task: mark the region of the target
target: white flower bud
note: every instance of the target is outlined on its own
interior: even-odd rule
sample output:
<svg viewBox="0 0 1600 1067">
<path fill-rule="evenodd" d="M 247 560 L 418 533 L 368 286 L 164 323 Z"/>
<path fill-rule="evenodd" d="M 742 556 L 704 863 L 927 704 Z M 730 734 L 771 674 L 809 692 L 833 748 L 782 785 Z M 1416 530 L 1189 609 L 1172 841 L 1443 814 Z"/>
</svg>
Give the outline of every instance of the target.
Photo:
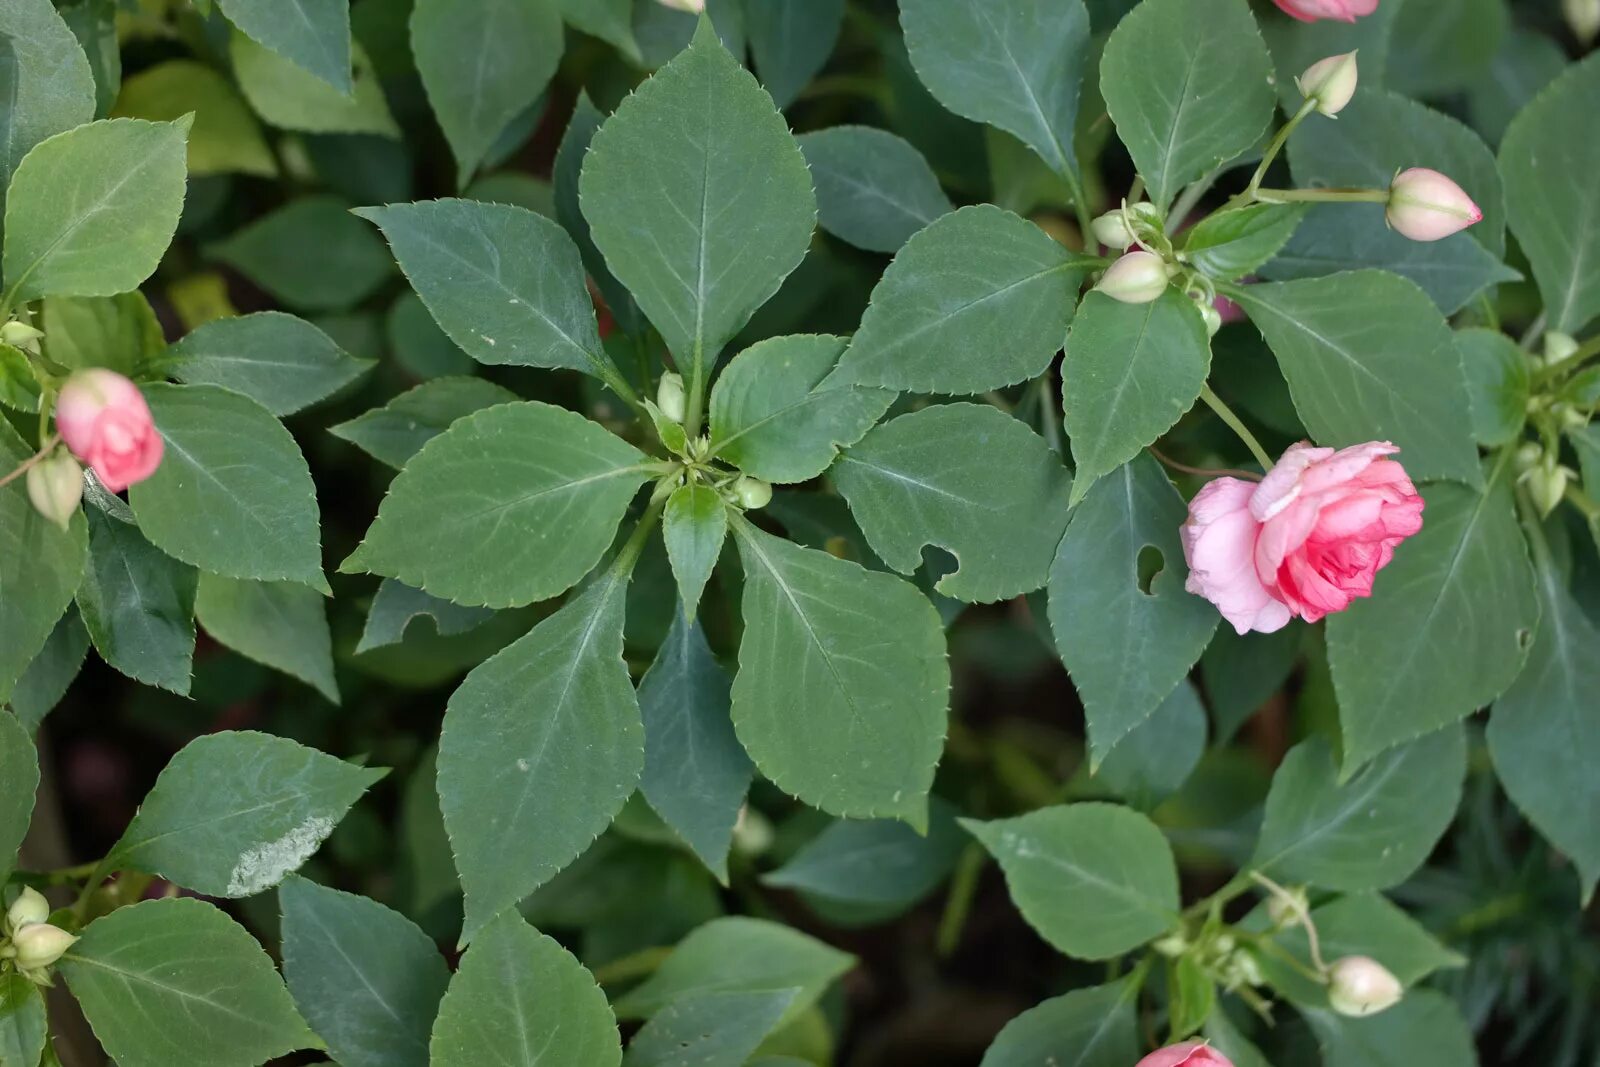
<svg viewBox="0 0 1600 1067">
<path fill-rule="evenodd" d="M 704 11 L 705 5 L 705 0 L 657 0 L 663 6 L 690 13 L 698 14 Z"/>
<path fill-rule="evenodd" d="M 1334 1010 L 1344 1015 L 1358 1017 L 1379 1013 L 1398 1003 L 1403 995 L 1403 987 L 1397 978 L 1384 966 L 1371 958 L 1363 956 L 1348 956 L 1335 961 L 1329 972 L 1329 999 Z"/>
<path fill-rule="evenodd" d="M 1101 244 L 1113 249 L 1124 250 L 1136 243 L 1134 234 L 1128 227 L 1122 209 L 1117 209 L 1098 216 L 1091 223 L 1092 233 Z"/>
<path fill-rule="evenodd" d="M 1600 0 L 1563 0 L 1563 10 L 1568 24 L 1577 40 L 1586 48 L 1600 35 Z"/>
<path fill-rule="evenodd" d="M 757 510 L 769 503 L 772 496 L 772 486 L 763 480 L 741 475 L 734 484 L 733 491 L 739 503 L 745 510 Z"/>
<path fill-rule="evenodd" d="M 1553 366 L 1562 362 L 1574 355 L 1580 348 L 1578 341 L 1570 335 L 1555 331 L 1547 331 L 1543 338 L 1543 354 L 1546 365 Z"/>
<path fill-rule="evenodd" d="M 49 903 L 43 895 L 30 887 L 24 887 L 21 893 L 9 908 L 6 917 L 9 929 L 15 931 L 32 924 L 45 922 L 49 918 L 50 908 Z"/>
<path fill-rule="evenodd" d="M 1328 57 L 1313 64 L 1295 81 L 1304 97 L 1315 102 L 1315 111 L 1330 117 L 1336 116 L 1350 102 L 1357 88 L 1358 78 L 1356 51 Z"/>
<path fill-rule="evenodd" d="M 656 403 L 663 415 L 672 422 L 681 423 L 685 415 L 686 394 L 683 381 L 679 373 L 667 372 L 662 375 L 657 387 Z"/>
<path fill-rule="evenodd" d="M 44 335 L 41 330 L 17 320 L 10 320 L 0 326 L 0 342 L 25 351 L 37 356 L 40 351 L 39 341 Z"/>
<path fill-rule="evenodd" d="M 1209 302 L 1202 302 L 1197 305 L 1207 330 L 1208 336 L 1213 337 L 1218 333 L 1223 323 L 1221 313 Z"/>
<path fill-rule="evenodd" d="M 43 969 L 57 962 L 78 938 L 48 923 L 32 923 L 15 932 L 12 939 L 16 952 L 15 961 L 19 970 L 30 971 Z"/>
<path fill-rule="evenodd" d="M 1548 516 L 1562 501 L 1573 472 L 1556 462 L 1553 456 L 1547 456 L 1544 461 L 1525 475 L 1528 491 L 1534 505 L 1541 517 Z"/>
<path fill-rule="evenodd" d="M 1307 911 L 1309 903 L 1306 891 L 1303 886 L 1288 890 L 1288 897 L 1274 894 L 1267 899 L 1267 911 L 1275 929 L 1290 929 L 1299 925 Z"/>
<path fill-rule="evenodd" d="M 1154 301 L 1167 290 L 1169 278 L 1166 263 L 1161 257 L 1149 252 L 1140 251 L 1125 254 L 1109 266 L 1095 288 L 1113 298 L 1126 303 L 1139 304 Z"/>
<path fill-rule="evenodd" d="M 63 529 L 67 528 L 81 501 L 84 484 L 83 470 L 73 456 L 63 448 L 28 469 L 26 476 L 27 491 L 32 504 L 40 514 Z"/>
</svg>

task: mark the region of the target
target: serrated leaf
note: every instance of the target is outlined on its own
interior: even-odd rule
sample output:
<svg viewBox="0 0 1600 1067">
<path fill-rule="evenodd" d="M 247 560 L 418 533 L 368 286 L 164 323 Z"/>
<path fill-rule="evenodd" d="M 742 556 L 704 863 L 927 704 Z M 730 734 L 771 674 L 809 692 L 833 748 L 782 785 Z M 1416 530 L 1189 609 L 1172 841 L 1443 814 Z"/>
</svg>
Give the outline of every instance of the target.
<svg viewBox="0 0 1600 1067">
<path fill-rule="evenodd" d="M 1180 789 L 1194 770 L 1205 750 L 1207 737 L 1207 721 L 1204 707 L 1194 686 L 1184 679 L 1147 718 L 1125 735 L 1105 757 L 1095 772 L 1094 781 L 1110 790 L 1131 806 L 1149 812 Z"/>
<path fill-rule="evenodd" d="M 925 158 L 910 143 L 890 132 L 865 126 L 843 125 L 805 134 L 797 138 L 816 186 L 819 226 L 840 239 L 869 251 L 895 253 L 915 232 L 954 209 Z"/>
<path fill-rule="evenodd" d="M 1037 376 L 1051 361 L 1070 319 L 1085 265 L 1031 222 L 989 204 L 966 207 L 937 219 L 906 242 L 875 287 L 859 328 L 841 359 L 836 374 L 841 381 L 916 392 L 962 394 L 979 393 Z"/>
<path fill-rule="evenodd" d="M 0 207 L 4 204 L 6 192 L 18 165 L 34 146 L 51 136 L 90 121 L 95 116 L 96 86 L 92 70 L 72 31 L 49 0 L 17 0 L 0 8 L 0 65 L 6 69 L 6 107 L 0 111 Z"/>
<path fill-rule="evenodd" d="M 37 1067 L 46 1044 L 48 1033 L 48 1024 L 42 991 L 25 977 L 14 973 L 0 976 L 0 1064 Z"/>
<path fill-rule="evenodd" d="M 195 569 L 168 556 L 149 543 L 137 528 L 91 506 L 85 511 L 89 532 L 89 559 L 76 598 L 83 622 L 102 660 L 129 677 L 185 696 L 189 690 L 195 638 L 194 617 L 197 576 Z"/>
<path fill-rule="evenodd" d="M 663 518 L 663 536 L 666 549 L 677 582 L 680 608 L 686 617 L 693 620 L 702 592 L 721 553 L 728 526 L 727 507 L 718 492 L 704 483 L 691 483 L 679 487 L 668 497 Z"/>
<path fill-rule="evenodd" d="M 1207 602 L 1183 590 L 1187 569 L 1178 533 L 1187 512 L 1184 503 L 1154 460 L 1144 455 L 1099 482 L 1076 508 L 1058 549 L 1049 579 L 1049 619 L 1056 646 L 1085 705 L 1092 764 L 1097 765 L 1115 745 L 1154 711 L 1188 673 L 1205 648 L 1217 624 L 1217 612 Z M 1141 577 L 1141 558 L 1152 549 L 1159 554 L 1159 570 L 1146 582 Z"/>
<path fill-rule="evenodd" d="M 518 401 L 519 397 L 508 389 L 482 379 L 465 377 L 442 377 L 432 379 L 357 417 L 329 428 L 329 432 L 354 444 L 381 462 L 398 469 L 402 467 L 429 441 L 443 432 L 458 419 L 486 407 Z"/>
<path fill-rule="evenodd" d="M 212 638 L 246 657 L 290 675 L 310 685 L 335 705 L 341 701 L 334 673 L 331 640 L 323 594 L 299 582 L 266 582 L 202 573 L 195 602 L 196 618 Z"/>
<path fill-rule="evenodd" d="M 1204 218 L 1185 233 L 1182 248 L 1183 254 L 1187 260 L 1213 278 L 1227 280 L 1251 273 L 1278 255 L 1295 233 L 1306 213 L 1307 205 L 1293 205 L 1254 203 L 1239 208 L 1216 212 Z"/>
<path fill-rule="evenodd" d="M 1038 1067 L 1045 1064 L 1058 1064 L 1062 1067 L 1123 1067 L 1140 1054 L 1135 1012 L 1137 993 L 1125 979 L 1105 985 L 1082 988 L 1040 1003 L 1008 1022 L 985 1053 L 980 1067 Z"/>
<path fill-rule="evenodd" d="M 248 36 L 345 95 L 352 94 L 350 9 L 344 0 L 215 0 L 228 20 Z"/>
<path fill-rule="evenodd" d="M 1030 926 L 1062 953 L 1086 959 L 1108 959 L 1133 949 L 1177 925 L 1180 905 L 1176 866 L 1169 844 L 1149 818 L 1124 807 L 1097 802 L 1044 808 L 1016 818 L 985 822 L 962 820 L 963 824 L 1001 864 L 1012 899 Z"/>
<path fill-rule="evenodd" d="M 4 772 L 0 779 L 0 879 L 4 879 L 12 870 L 21 844 L 30 824 L 39 782 L 38 757 L 28 731 L 16 717 L 8 713 L 0 713 L 0 771 Z"/>
<path fill-rule="evenodd" d="M 1455 338 L 1468 388 L 1475 437 L 1481 446 L 1494 447 L 1508 444 L 1518 436 L 1527 417 L 1527 405 L 1531 387 L 1529 362 L 1524 352 L 1513 340 L 1497 330 L 1474 328 L 1457 332 Z"/>
<path fill-rule="evenodd" d="M 987 405 L 955 403 L 934 406 L 898 417 L 878 427 L 842 454 L 831 475 L 875 553 L 894 569 L 909 575 L 921 566 L 924 546 L 935 545 L 957 557 L 958 569 L 941 577 L 934 586 L 939 592 L 966 601 L 994 602 L 1037 589 L 1045 583 L 1066 519 L 1072 479 L 1051 448 L 1023 422 Z"/>
<path fill-rule="evenodd" d="M 154 475 L 130 489 L 130 501 L 142 532 L 158 549 L 208 572 L 243 578 L 302 581 L 326 592 L 320 561 L 318 510 L 309 470 L 292 436 L 269 412 L 247 397 L 210 385 L 178 386 L 156 383 L 142 387 L 167 450 Z"/>
<path fill-rule="evenodd" d="M 1096 480 L 1124 465 L 1173 426 L 1197 399 L 1210 371 L 1210 352 L 1206 328 L 1193 302 L 1170 286 L 1157 300 L 1142 304 L 1128 304 L 1096 291 L 1086 295 L 1066 342 L 1061 374 L 1064 421 L 1075 463 L 1072 503 L 1082 500 Z"/>
<path fill-rule="evenodd" d="M 70 607 L 57 623 L 43 647 L 19 677 L 8 698 L 11 708 L 27 730 L 34 731 L 45 717 L 60 701 L 82 667 L 89 645 L 89 637 L 76 610 Z"/>
<path fill-rule="evenodd" d="M 720 44 L 706 19 L 691 45 L 623 102 L 595 135 L 581 173 L 581 201 L 593 238 L 614 275 L 627 286 L 682 367 L 711 366 L 722 348 L 799 264 L 808 248 L 815 220 L 815 201 L 804 159 L 770 97 Z"/>
<path fill-rule="evenodd" d="M 951 871 L 968 840 L 955 822 L 955 808 L 937 798 L 931 799 L 929 829 L 925 835 L 896 820 L 835 820 L 797 851 L 781 867 L 761 877 L 763 884 L 795 890 L 833 902 L 898 910 L 909 908 L 934 890 Z"/>
<path fill-rule="evenodd" d="M 949 674 L 939 616 L 919 591 L 903 580 L 774 537 L 739 519 L 733 524 L 745 573 L 743 612 L 745 628 L 733 691 L 733 720 L 740 740 L 762 772 L 780 788 L 832 814 L 851 817 L 895 817 L 922 829 L 926 822 L 926 800 L 945 735 Z"/>
<path fill-rule="evenodd" d="M 428 1067 L 428 1047 L 432 1024 L 451 975 L 434 942 L 408 919 L 370 899 L 338 891 L 293 875 L 279 889 L 284 977 L 296 1006 L 344 1067 Z"/>
<path fill-rule="evenodd" d="M 742 1067 L 775 1027 L 798 990 L 774 990 L 721 992 L 680 999 L 657 1013 L 631 1040 L 624 1067 Z"/>
<path fill-rule="evenodd" d="M 213 905 L 190 897 L 148 900 L 117 910 L 91 923 L 58 966 L 104 1049 L 123 1067 L 168 1067 L 175 1062 L 203 1062 L 214 1067 L 249 1067 L 317 1042 L 295 1009 L 270 959 L 250 934 Z"/>
<path fill-rule="evenodd" d="M 1324 888 L 1351 891 L 1381 889 L 1403 882 L 1423 863 L 1456 814 L 1467 764 L 1463 728 L 1455 724 L 1385 753 L 1341 783 L 1328 744 L 1318 737 L 1295 746 L 1275 773 L 1251 866 L 1280 881 L 1307 882 Z M 1383 847 L 1374 849 L 1371 834 L 1373 826 L 1383 827 Z"/>
<path fill-rule="evenodd" d="M 426 616 L 432 620 L 435 633 L 442 638 L 466 633 L 488 621 L 495 614 L 491 609 L 458 606 L 391 579 L 384 579 L 373 599 L 360 640 L 355 650 L 357 654 L 373 649 L 401 643 L 405 637 L 410 625 L 416 618 Z"/>
<path fill-rule="evenodd" d="M 1271 60 L 1245 0 L 1215 0 L 1199 5 L 1190 0 L 1146 0 L 1120 21 L 1107 43 L 1100 65 L 1100 87 L 1118 134 L 1147 185 L 1150 200 L 1163 211 L 1184 186 L 1253 147 L 1267 129 L 1275 111 Z"/>
<path fill-rule="evenodd" d="M 420 451 L 394 480 L 364 541 L 340 568 L 389 576 L 456 603 L 495 607 L 515 606 L 549 598 L 571 587 L 601 560 L 633 494 L 651 473 L 646 457 L 624 441 L 574 412 L 536 401 L 489 407 L 460 419 Z M 461 554 L 460 545 L 474 545 L 473 553 Z"/>
<path fill-rule="evenodd" d="M 291 414 L 332 395 L 368 371 L 374 364 L 345 353 L 327 334 L 310 323 L 288 314 L 270 311 L 212 321 L 200 326 L 172 346 L 165 356 L 168 373 L 186 383 L 218 385 L 246 395 L 280 417 Z"/>
<path fill-rule="evenodd" d="M 3 262 L 7 297 L 13 305 L 47 295 L 111 295 L 136 288 L 154 271 L 175 232 L 185 192 L 185 142 L 189 122 L 153 123 L 131 118 L 88 123 L 42 141 L 15 167 L 7 195 Z"/>
<path fill-rule="evenodd" d="M 294 308 L 311 311 L 346 310 L 374 293 L 392 274 L 392 262 L 378 237 L 352 215 L 343 199 L 330 195 L 315 195 L 298 198 L 242 228 L 211 249 L 213 256 L 233 267 L 281 302 Z"/>
<path fill-rule="evenodd" d="M 45 356 L 69 368 L 105 367 L 137 381 L 150 376 L 152 362 L 166 344 L 161 325 L 147 299 L 136 291 L 108 297 L 51 297 L 44 300 L 40 328 L 44 330 L 43 349 Z"/>
<path fill-rule="evenodd" d="M 284 129 L 321 133 L 367 133 L 398 139 L 400 132 L 384 98 L 378 75 L 361 44 L 351 42 L 351 54 L 353 91 L 349 96 L 241 33 L 234 33 L 229 41 L 228 51 L 241 91 L 259 116 L 269 124 Z"/>
<path fill-rule="evenodd" d="M 270 889 L 305 862 L 359 797 L 388 771 L 360 767 L 283 738 L 250 731 L 230 731 L 198 737 L 178 752 L 164 769 L 106 862 L 159 875 L 205 895 L 234 898 L 248 896 Z"/>
<path fill-rule="evenodd" d="M 1302 1012 L 1317 1037 L 1324 1067 L 1451 1067 L 1478 1062 L 1474 1037 L 1452 997 L 1434 989 L 1413 990 L 1396 1006 L 1367 1017 L 1353 1018 L 1322 1010 L 1306 1010 Z"/>
<path fill-rule="evenodd" d="M 190 176 L 241 173 L 271 178 L 278 173 L 277 163 L 257 121 L 237 89 L 223 74 L 196 60 L 174 58 L 145 69 L 123 81 L 112 112 L 113 117 L 129 117 L 157 121 L 173 121 L 193 111 L 194 119 L 187 143 L 187 166 Z"/>
</svg>

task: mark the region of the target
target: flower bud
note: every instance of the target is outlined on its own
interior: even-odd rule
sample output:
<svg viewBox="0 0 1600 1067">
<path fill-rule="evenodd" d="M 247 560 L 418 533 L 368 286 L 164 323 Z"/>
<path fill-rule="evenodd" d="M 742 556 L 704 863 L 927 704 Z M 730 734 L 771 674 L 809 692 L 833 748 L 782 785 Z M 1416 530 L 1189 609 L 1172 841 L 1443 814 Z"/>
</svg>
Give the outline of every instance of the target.
<svg viewBox="0 0 1600 1067">
<path fill-rule="evenodd" d="M 1543 338 L 1543 353 L 1546 365 L 1553 366 L 1562 362 L 1574 355 L 1580 347 L 1578 341 L 1570 335 L 1555 331 L 1547 331 Z"/>
<path fill-rule="evenodd" d="M 1398 173 L 1391 185 L 1385 216 L 1391 227 L 1412 240 L 1424 242 L 1440 240 L 1482 220 L 1482 211 L 1455 182 L 1441 173 L 1425 168 L 1412 168 Z"/>
<path fill-rule="evenodd" d="M 1531 441 L 1525 441 L 1519 447 L 1514 457 L 1517 470 L 1523 473 L 1530 471 L 1539 464 L 1543 456 L 1543 449 L 1538 443 Z"/>
<path fill-rule="evenodd" d="M 1570 470 L 1556 462 L 1553 456 L 1548 457 L 1524 476 L 1531 499 L 1541 517 L 1548 516 L 1562 501 L 1572 474 Z"/>
<path fill-rule="evenodd" d="M 39 341 L 44 335 L 42 331 L 20 321 L 13 319 L 0 326 L 0 342 L 36 355 L 40 352 Z"/>
<path fill-rule="evenodd" d="M 21 893 L 7 911 L 6 920 L 10 930 L 15 931 L 29 925 L 45 922 L 49 917 L 50 907 L 45 897 L 30 887 L 24 887 Z"/>
<path fill-rule="evenodd" d="M 1309 902 L 1304 886 L 1288 890 L 1288 896 L 1282 896 L 1275 893 L 1267 900 L 1267 911 L 1275 929 L 1291 929 L 1299 925 L 1307 913 Z"/>
<path fill-rule="evenodd" d="M 741 475 L 734 484 L 733 491 L 741 507 L 747 510 L 760 509 L 770 502 L 772 495 L 772 486 L 763 480 Z"/>
<path fill-rule="evenodd" d="M 1223 318 L 1220 312 L 1210 302 L 1202 302 L 1197 305 L 1207 330 L 1208 336 L 1213 337 L 1217 334 L 1223 324 Z"/>
<path fill-rule="evenodd" d="M 1586 48 L 1600 35 L 1600 0 L 1563 0 L 1563 10 L 1568 24 L 1577 40 Z"/>
<path fill-rule="evenodd" d="M 1341 1014 L 1358 1017 L 1382 1012 L 1397 1003 L 1402 998 L 1403 988 L 1398 979 L 1386 968 L 1375 960 L 1365 956 L 1347 956 L 1335 961 L 1329 971 L 1329 996 L 1332 1007 Z"/>
<path fill-rule="evenodd" d="M 1122 302 L 1133 304 L 1148 303 L 1160 297 L 1167 289 L 1169 278 L 1165 261 L 1161 257 L 1149 252 L 1140 251 L 1125 254 L 1109 266 L 1095 288 Z"/>
<path fill-rule="evenodd" d="M 661 5 L 681 11 L 698 14 L 704 11 L 705 5 L 705 0 L 657 0 Z"/>
<path fill-rule="evenodd" d="M 1280 9 L 1296 19 L 1307 22 L 1325 19 L 1353 22 L 1359 17 L 1372 14 L 1377 8 L 1379 0 L 1272 0 Z"/>
<path fill-rule="evenodd" d="M 45 968 L 57 962 L 78 938 L 50 924 L 41 922 L 29 924 L 16 932 L 12 937 L 13 945 L 16 951 L 15 962 L 19 970 L 27 971 Z"/>
<path fill-rule="evenodd" d="M 1327 57 L 1313 64 L 1297 79 L 1296 83 L 1304 97 L 1315 102 L 1315 110 L 1326 116 L 1335 117 L 1351 100 L 1358 85 L 1357 52 L 1353 52 Z"/>
<path fill-rule="evenodd" d="M 106 369 L 94 368 L 75 372 L 62 387 L 56 405 L 56 424 L 63 440 L 74 455 L 91 467 L 108 492 L 116 493 L 150 476 L 160 463 L 165 443 L 154 425 L 150 409 L 136 385 L 124 376 Z"/>
<path fill-rule="evenodd" d="M 82 468 L 66 450 L 58 450 L 27 470 L 26 485 L 29 497 L 36 510 L 47 519 L 63 529 L 67 528 L 73 515 L 77 510 L 83 494 L 84 478 Z"/>
<path fill-rule="evenodd" d="M 662 375 L 657 388 L 656 403 L 663 415 L 672 422 L 681 423 L 685 415 L 685 392 L 683 380 L 678 373 L 667 372 Z"/>
<path fill-rule="evenodd" d="M 1121 208 L 1098 216 L 1091 223 L 1091 230 L 1095 238 L 1104 246 L 1119 250 L 1124 250 L 1136 243 L 1134 235 L 1128 226 Z"/>
<path fill-rule="evenodd" d="M 1135 1067 L 1233 1067 L 1232 1061 L 1203 1041 L 1190 1041 L 1159 1049 L 1140 1060 Z"/>
</svg>

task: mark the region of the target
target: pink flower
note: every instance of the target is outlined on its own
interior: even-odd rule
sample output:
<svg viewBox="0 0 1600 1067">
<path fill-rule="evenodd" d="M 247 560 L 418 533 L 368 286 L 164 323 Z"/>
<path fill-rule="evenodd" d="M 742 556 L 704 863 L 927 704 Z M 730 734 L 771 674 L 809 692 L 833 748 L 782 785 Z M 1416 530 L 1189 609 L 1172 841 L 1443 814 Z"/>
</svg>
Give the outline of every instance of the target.
<svg viewBox="0 0 1600 1067">
<path fill-rule="evenodd" d="M 1204 1042 L 1191 1041 L 1162 1048 L 1148 1055 L 1139 1061 L 1136 1067 L 1234 1067 L 1229 1059 Z"/>
<path fill-rule="evenodd" d="M 165 447 L 143 396 L 133 382 L 121 375 L 105 369 L 89 369 L 72 374 L 60 391 L 55 414 L 57 427 L 68 448 L 94 471 L 101 483 L 111 492 L 117 492 L 150 476 L 160 463 Z"/>
<path fill-rule="evenodd" d="M 1357 17 L 1372 14 L 1378 6 L 1378 0 L 1274 0 L 1275 5 L 1294 18 L 1307 22 L 1326 19 L 1354 22 Z"/>
<path fill-rule="evenodd" d="M 1354 599 L 1371 595 L 1376 573 L 1388 564 L 1398 543 L 1421 529 L 1423 502 L 1399 462 L 1383 458 L 1399 451 L 1388 442 L 1373 442 L 1338 450 L 1301 443 L 1289 448 L 1259 485 L 1230 477 L 1212 480 L 1194 498 L 1181 534 L 1190 572 L 1185 588 L 1211 601 L 1239 633 L 1276 631 L 1298 616 L 1309 623 L 1346 608 Z"/>
<path fill-rule="evenodd" d="M 1427 168 L 1411 168 L 1396 175 L 1392 182 L 1386 210 L 1386 220 L 1395 230 L 1414 241 L 1426 242 L 1440 240 L 1481 221 L 1482 211 L 1460 186 L 1443 174 Z"/>
</svg>

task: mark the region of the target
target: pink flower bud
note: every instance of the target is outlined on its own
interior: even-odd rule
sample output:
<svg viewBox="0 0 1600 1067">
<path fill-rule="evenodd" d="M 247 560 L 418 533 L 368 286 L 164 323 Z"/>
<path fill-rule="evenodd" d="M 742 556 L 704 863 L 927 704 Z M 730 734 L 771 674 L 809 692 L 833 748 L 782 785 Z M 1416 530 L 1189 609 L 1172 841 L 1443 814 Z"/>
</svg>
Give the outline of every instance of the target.
<svg viewBox="0 0 1600 1067">
<path fill-rule="evenodd" d="M 1168 286 L 1169 277 L 1165 261 L 1154 253 L 1139 251 L 1123 255 L 1109 266 L 1095 288 L 1124 303 L 1139 304 L 1150 302 L 1161 296 Z"/>
<path fill-rule="evenodd" d="M 105 489 L 116 493 L 150 476 L 161 462 L 164 446 L 143 396 L 133 382 L 119 374 L 102 368 L 76 372 L 62 387 L 56 406 L 56 425 L 69 450 L 92 468 Z"/>
<path fill-rule="evenodd" d="M 27 493 L 34 507 L 42 516 L 63 529 L 67 528 L 81 501 L 84 483 L 82 470 L 77 461 L 64 450 L 59 450 L 28 469 L 26 476 Z"/>
<path fill-rule="evenodd" d="M 1390 226 L 1412 240 L 1425 242 L 1440 240 L 1482 220 L 1482 211 L 1458 185 L 1445 175 L 1427 168 L 1412 168 L 1398 173 L 1391 185 L 1386 214 Z"/>
<path fill-rule="evenodd" d="M 1329 996 L 1332 1007 L 1341 1014 L 1358 1017 L 1382 1012 L 1400 1001 L 1403 995 L 1403 987 L 1397 978 L 1384 966 L 1371 958 L 1363 956 L 1348 956 L 1335 961 L 1329 971 Z"/>
<path fill-rule="evenodd" d="M 1191 1041 L 1165 1047 L 1149 1054 L 1139 1061 L 1136 1067 L 1233 1067 L 1232 1061 L 1202 1041 Z"/>
<path fill-rule="evenodd" d="M 1311 65 L 1295 82 L 1306 99 L 1315 101 L 1315 109 L 1322 114 L 1331 117 L 1336 116 L 1352 99 L 1358 85 L 1357 52 L 1353 52 L 1327 57 Z"/>
<path fill-rule="evenodd" d="M 1352 22 L 1358 17 L 1372 14 L 1378 6 L 1378 0 L 1274 0 L 1275 4 L 1286 13 L 1299 20 L 1309 22 L 1321 19 L 1329 19 Z"/>
</svg>

